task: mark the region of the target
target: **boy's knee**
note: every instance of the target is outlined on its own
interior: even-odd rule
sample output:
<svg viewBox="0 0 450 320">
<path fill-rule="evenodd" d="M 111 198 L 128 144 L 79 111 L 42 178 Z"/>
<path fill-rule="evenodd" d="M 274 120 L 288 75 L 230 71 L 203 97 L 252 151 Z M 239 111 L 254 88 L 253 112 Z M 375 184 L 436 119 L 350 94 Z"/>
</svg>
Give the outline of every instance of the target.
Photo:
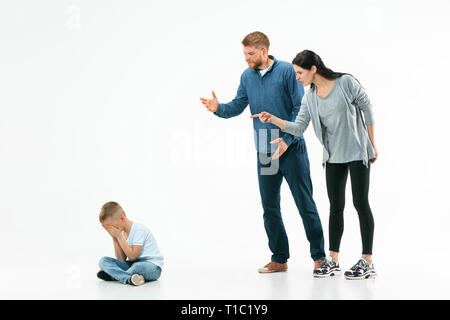
<svg viewBox="0 0 450 320">
<path fill-rule="evenodd" d="M 161 275 L 161 274 L 162 273 L 159 272 L 155 273 L 151 278 L 145 279 L 148 281 L 155 281 L 159 279 Z"/>
<path fill-rule="evenodd" d="M 109 263 L 111 258 L 104 256 L 106 257 L 102 257 L 99 261 L 99 265 L 100 269 L 104 270 L 104 269 L 108 263 Z"/>
<path fill-rule="evenodd" d="M 152 269 L 147 271 L 149 272 L 145 275 L 146 280 L 149 281 L 155 281 L 159 279 L 161 274 L 161 269 L 158 267 L 154 267 L 156 268 L 150 268 Z"/>
</svg>

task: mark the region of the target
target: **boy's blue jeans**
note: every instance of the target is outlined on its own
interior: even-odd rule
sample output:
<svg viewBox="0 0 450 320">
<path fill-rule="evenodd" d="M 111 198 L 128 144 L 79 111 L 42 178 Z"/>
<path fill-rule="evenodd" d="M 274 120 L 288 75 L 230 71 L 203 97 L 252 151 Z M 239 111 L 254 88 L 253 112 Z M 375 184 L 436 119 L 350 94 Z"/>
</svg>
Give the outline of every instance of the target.
<svg viewBox="0 0 450 320">
<path fill-rule="evenodd" d="M 162 268 L 147 260 L 123 261 L 109 257 L 102 257 L 99 262 L 99 268 L 111 276 L 125 285 L 127 280 L 134 274 L 139 274 L 143 276 L 146 281 L 152 281 L 157 280 L 160 276 Z"/>
<path fill-rule="evenodd" d="M 263 216 L 265 229 L 268 237 L 269 247 L 273 254 L 271 260 L 280 263 L 286 263 L 289 257 L 289 248 L 288 239 L 283 222 L 281 214 L 280 201 L 280 190 L 283 178 L 284 177 L 288 184 L 303 222 L 304 227 L 307 238 L 310 244 L 310 253 L 313 260 L 323 259 L 325 257 L 324 246 L 324 239 L 322 227 L 319 215 L 313 197 L 313 188 L 310 176 L 310 166 L 305 142 L 303 138 L 293 142 L 278 160 L 271 160 L 265 164 L 269 155 L 258 153 L 258 177 L 262 206 L 264 211 Z M 262 168 L 266 172 L 261 172 Z M 278 164 L 273 161 L 279 161 Z M 267 170 L 271 168 L 275 168 L 272 170 Z"/>
</svg>

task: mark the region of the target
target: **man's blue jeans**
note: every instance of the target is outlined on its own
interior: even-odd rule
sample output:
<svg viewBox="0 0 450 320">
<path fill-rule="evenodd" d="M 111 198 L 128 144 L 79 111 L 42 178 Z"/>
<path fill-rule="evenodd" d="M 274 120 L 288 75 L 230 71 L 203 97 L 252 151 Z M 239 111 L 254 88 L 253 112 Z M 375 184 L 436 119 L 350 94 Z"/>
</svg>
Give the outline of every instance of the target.
<svg viewBox="0 0 450 320">
<path fill-rule="evenodd" d="M 280 263 L 286 263 L 289 257 L 289 248 L 288 239 L 282 219 L 280 207 L 280 190 L 283 177 L 286 179 L 302 219 L 307 238 L 310 244 L 310 253 L 313 260 L 323 259 L 325 257 L 323 232 L 320 218 L 313 197 L 313 188 L 310 176 L 310 169 L 308 156 L 305 142 L 302 137 L 301 139 L 294 141 L 278 160 L 271 160 L 266 164 L 264 163 L 270 155 L 257 153 L 258 163 L 257 167 L 258 171 L 258 177 L 261 199 L 264 212 L 263 216 L 265 229 L 268 237 L 269 247 L 273 254 L 271 260 Z M 275 161 L 278 161 L 278 169 L 271 174 L 263 174 L 260 169 L 267 170 L 271 167 L 277 168 Z"/>
<path fill-rule="evenodd" d="M 134 274 L 139 274 L 143 276 L 146 281 L 152 281 L 157 280 L 160 276 L 161 272 L 161 268 L 148 260 L 123 261 L 109 257 L 102 257 L 99 262 L 99 268 L 111 276 L 125 285 L 127 280 Z"/>
</svg>

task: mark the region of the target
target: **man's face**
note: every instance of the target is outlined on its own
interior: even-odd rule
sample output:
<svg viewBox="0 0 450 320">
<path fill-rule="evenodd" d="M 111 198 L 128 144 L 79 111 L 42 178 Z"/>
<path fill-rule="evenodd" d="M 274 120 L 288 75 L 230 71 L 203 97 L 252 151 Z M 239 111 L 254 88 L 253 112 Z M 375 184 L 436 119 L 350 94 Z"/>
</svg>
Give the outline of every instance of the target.
<svg viewBox="0 0 450 320">
<path fill-rule="evenodd" d="M 267 48 L 258 49 L 258 48 L 250 46 L 244 46 L 243 49 L 245 60 L 250 68 L 256 70 L 263 64 L 263 59 L 266 54 L 267 56 Z"/>
<path fill-rule="evenodd" d="M 307 86 L 311 84 L 313 82 L 315 66 L 312 67 L 311 70 L 304 69 L 294 64 L 293 65 L 294 69 L 296 73 L 296 79 L 301 82 L 301 83 L 303 86 Z"/>
</svg>

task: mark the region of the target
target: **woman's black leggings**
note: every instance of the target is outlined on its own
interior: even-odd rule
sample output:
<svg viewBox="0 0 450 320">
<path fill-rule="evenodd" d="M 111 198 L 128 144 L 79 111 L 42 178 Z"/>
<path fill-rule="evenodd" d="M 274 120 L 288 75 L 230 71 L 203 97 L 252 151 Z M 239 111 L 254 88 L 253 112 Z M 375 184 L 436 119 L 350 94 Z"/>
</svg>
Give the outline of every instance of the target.
<svg viewBox="0 0 450 320">
<path fill-rule="evenodd" d="M 326 163 L 326 178 L 327 190 L 330 203 L 329 234 L 330 251 L 339 252 L 339 248 L 344 228 L 344 220 L 343 215 L 345 204 L 345 192 L 348 173 L 350 171 L 353 200 L 354 206 L 358 212 L 363 249 L 362 254 L 372 254 L 372 250 L 374 227 L 374 219 L 369 204 L 368 197 L 370 174 L 370 161 L 368 169 L 361 160 L 347 163 Z"/>
</svg>

